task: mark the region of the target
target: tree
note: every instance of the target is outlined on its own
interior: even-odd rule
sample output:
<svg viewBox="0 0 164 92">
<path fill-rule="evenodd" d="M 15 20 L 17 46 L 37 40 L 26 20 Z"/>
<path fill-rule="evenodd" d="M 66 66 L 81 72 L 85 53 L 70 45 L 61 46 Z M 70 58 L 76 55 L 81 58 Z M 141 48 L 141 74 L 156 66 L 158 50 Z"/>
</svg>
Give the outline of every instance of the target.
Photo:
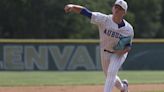
<svg viewBox="0 0 164 92">
<path fill-rule="evenodd" d="M 98 33 L 98 29 L 97 26 L 93 25 L 90 23 L 90 19 L 87 18 L 81 15 L 73 14 L 68 14 L 70 15 L 66 15 L 68 16 L 68 20 L 66 21 L 70 21 L 74 22 L 69 24 L 69 29 L 66 29 L 72 34 L 68 37 L 73 38 L 87 38 L 94 39 L 99 37 Z M 68 4 L 69 3 L 71 3 L 81 5 L 88 8 L 89 10 L 98 12 L 102 12 L 107 14 L 111 13 L 111 2 L 114 2 L 114 0 L 69 0 Z"/>
<path fill-rule="evenodd" d="M 162 8 L 161 7 L 162 10 L 160 15 L 161 21 L 160 21 L 162 26 L 160 32 L 159 30 L 156 36 L 156 38 L 163 38 L 164 36 L 164 29 L 163 31 L 164 27 L 164 16 L 163 18 L 164 14 L 164 8 L 163 4 L 164 6 L 164 1 L 162 0 L 161 0 L 161 4 Z"/>
<path fill-rule="evenodd" d="M 129 4 L 129 9 L 133 14 L 134 12 L 135 17 L 133 18 L 135 18 L 134 23 L 131 23 L 134 25 L 135 33 L 135 37 L 138 38 L 152 38 L 156 37 L 157 34 L 161 27 L 160 20 L 161 4 L 161 0 L 127 0 Z"/>
<path fill-rule="evenodd" d="M 81 15 L 73 14 L 66 14 L 63 9 L 66 4 L 71 3 L 78 4 L 87 7 L 89 10 L 94 11 L 98 11 L 106 14 L 110 14 L 112 6 L 115 1 L 116 0 L 0 0 L 0 37 L 3 38 L 66 38 L 72 38 L 77 39 L 90 38 L 94 39 L 99 37 L 98 33 L 98 29 L 97 26 L 91 24 L 89 19 Z M 134 26 L 135 34 L 135 38 L 159 38 L 164 36 L 163 28 L 162 25 L 164 25 L 164 5 L 163 7 L 164 1 L 162 0 L 125 0 L 128 2 L 129 8 L 127 15 L 125 18 L 127 20 Z"/>
</svg>

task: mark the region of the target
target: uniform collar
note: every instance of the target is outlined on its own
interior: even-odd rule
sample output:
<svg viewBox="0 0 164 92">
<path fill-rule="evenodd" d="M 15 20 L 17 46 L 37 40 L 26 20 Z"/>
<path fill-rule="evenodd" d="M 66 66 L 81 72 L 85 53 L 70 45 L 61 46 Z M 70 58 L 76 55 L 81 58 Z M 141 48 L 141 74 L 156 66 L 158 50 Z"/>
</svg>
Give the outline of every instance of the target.
<svg viewBox="0 0 164 92">
<path fill-rule="evenodd" d="M 125 25 L 125 23 L 122 19 L 122 21 L 119 25 L 118 23 L 118 28 L 124 27 Z"/>
</svg>

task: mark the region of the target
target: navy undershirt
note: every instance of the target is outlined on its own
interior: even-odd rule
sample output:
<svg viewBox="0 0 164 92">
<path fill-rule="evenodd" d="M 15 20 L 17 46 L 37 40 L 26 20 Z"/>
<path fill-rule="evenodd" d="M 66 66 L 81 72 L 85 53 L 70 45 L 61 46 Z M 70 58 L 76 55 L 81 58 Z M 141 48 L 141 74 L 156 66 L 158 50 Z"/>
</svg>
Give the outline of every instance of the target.
<svg viewBox="0 0 164 92">
<path fill-rule="evenodd" d="M 118 23 L 118 28 L 124 27 L 125 25 L 124 21 L 122 19 L 122 21 L 119 25 Z"/>
<path fill-rule="evenodd" d="M 86 8 L 83 8 L 80 12 L 80 14 L 84 15 L 85 16 L 86 16 L 91 19 L 92 13 L 91 11 Z"/>
</svg>

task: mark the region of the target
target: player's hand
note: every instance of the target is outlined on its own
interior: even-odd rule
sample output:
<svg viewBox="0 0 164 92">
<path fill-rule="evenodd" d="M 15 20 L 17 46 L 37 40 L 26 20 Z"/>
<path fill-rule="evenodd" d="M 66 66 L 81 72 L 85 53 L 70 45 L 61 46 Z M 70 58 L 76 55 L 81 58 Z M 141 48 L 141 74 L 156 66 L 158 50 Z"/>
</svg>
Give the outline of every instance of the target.
<svg viewBox="0 0 164 92">
<path fill-rule="evenodd" d="M 124 50 L 115 50 L 114 53 L 120 56 L 124 54 L 125 53 Z"/>
<path fill-rule="evenodd" d="M 130 51 L 131 49 L 131 47 L 127 47 L 123 50 L 115 50 L 114 53 L 120 56 L 121 55 L 122 55 Z"/>
<path fill-rule="evenodd" d="M 74 6 L 73 4 L 70 4 L 66 5 L 64 9 L 66 13 L 67 13 L 71 12 Z"/>
</svg>

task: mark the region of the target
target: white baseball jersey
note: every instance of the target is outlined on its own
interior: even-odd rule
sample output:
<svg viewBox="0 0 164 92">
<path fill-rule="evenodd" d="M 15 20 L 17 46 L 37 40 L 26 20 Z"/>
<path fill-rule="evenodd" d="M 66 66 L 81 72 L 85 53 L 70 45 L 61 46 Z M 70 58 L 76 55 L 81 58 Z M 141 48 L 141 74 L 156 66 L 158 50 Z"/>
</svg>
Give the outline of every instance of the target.
<svg viewBox="0 0 164 92">
<path fill-rule="evenodd" d="M 103 70 L 106 76 L 106 80 L 104 90 L 104 92 L 112 92 L 112 89 L 114 85 L 120 89 L 120 90 L 124 89 L 124 85 L 123 84 L 117 75 L 117 73 L 119 69 L 125 60 L 127 56 L 128 53 L 123 54 L 125 55 L 119 56 L 118 55 L 111 53 L 106 52 L 109 51 L 111 52 L 114 51 L 113 47 L 117 45 L 121 37 L 127 37 L 131 36 L 131 41 L 132 41 L 134 34 L 132 26 L 125 20 L 123 20 L 123 25 L 119 25 L 115 23 L 112 19 L 112 16 L 114 15 L 107 15 L 97 12 L 92 12 L 91 21 L 91 23 L 98 25 L 100 38 L 100 42 L 101 56 L 101 62 Z"/>
<path fill-rule="evenodd" d="M 125 20 L 123 20 L 123 21 L 125 25 L 126 26 L 123 26 L 119 28 L 118 26 L 119 25 L 115 23 L 112 19 L 112 15 L 109 15 L 103 14 L 99 12 L 92 12 L 91 23 L 98 25 L 100 38 L 100 47 L 101 49 L 105 49 L 111 51 L 113 51 L 113 47 L 117 45 L 118 42 L 120 37 L 125 36 L 131 36 L 133 39 L 134 34 L 132 26 Z"/>
</svg>

